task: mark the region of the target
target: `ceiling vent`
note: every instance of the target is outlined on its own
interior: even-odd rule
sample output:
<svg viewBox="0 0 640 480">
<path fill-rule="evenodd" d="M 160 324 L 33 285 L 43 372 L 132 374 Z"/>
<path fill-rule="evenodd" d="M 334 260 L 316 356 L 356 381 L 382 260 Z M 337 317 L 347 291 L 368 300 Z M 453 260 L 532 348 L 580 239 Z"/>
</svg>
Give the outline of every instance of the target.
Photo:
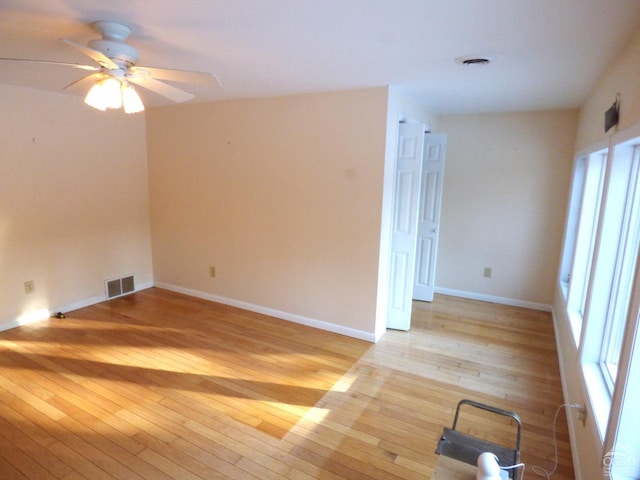
<svg viewBox="0 0 640 480">
<path fill-rule="evenodd" d="M 134 275 L 132 274 L 122 277 L 113 279 L 105 280 L 105 286 L 107 299 L 110 299 L 126 295 L 135 292 L 135 286 Z"/>
<path fill-rule="evenodd" d="M 492 60 L 492 58 L 488 56 L 472 55 L 467 56 L 459 57 L 455 59 L 456 63 L 466 66 L 480 66 L 489 64 Z"/>
</svg>

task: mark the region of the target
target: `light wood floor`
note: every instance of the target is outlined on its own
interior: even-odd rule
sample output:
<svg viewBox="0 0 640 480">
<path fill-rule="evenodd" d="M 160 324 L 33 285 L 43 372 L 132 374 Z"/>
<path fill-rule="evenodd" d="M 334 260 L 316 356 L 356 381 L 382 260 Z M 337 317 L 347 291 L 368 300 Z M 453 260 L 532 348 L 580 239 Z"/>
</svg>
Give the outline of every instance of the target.
<svg viewBox="0 0 640 480">
<path fill-rule="evenodd" d="M 443 427 L 450 425 L 456 403 L 467 397 L 519 413 L 523 420 L 522 461 L 549 469 L 553 468 L 552 422 L 562 398 L 552 324 L 548 313 L 440 296 L 431 304 L 416 302 L 411 332 L 389 331 L 376 345 L 158 289 L 152 289 L 66 314 L 67 319 L 54 319 L 0 333 L 0 479 L 86 479 L 324 479 L 429 479 L 438 460 L 434 450 Z M 501 441 L 513 441 L 513 426 L 480 416 L 461 420 L 461 428 L 477 436 L 494 435 Z M 558 425 L 559 468 L 553 479 L 574 478 L 564 412 L 560 413 Z M 525 478 L 536 478 L 529 470 Z"/>
</svg>

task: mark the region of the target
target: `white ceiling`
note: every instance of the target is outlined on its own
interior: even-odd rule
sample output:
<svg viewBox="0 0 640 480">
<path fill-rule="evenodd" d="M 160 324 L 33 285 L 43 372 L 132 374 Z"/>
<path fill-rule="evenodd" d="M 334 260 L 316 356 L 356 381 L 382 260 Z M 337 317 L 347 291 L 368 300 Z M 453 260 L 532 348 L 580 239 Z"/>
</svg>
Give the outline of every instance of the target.
<svg viewBox="0 0 640 480">
<path fill-rule="evenodd" d="M 579 107 L 609 62 L 640 26 L 640 0 L 173 0 L 0 0 L 0 57 L 17 57 L 66 62 L 92 63 L 87 58 L 58 39 L 67 38 L 83 44 L 99 35 L 89 26 L 95 20 L 112 20 L 127 24 L 134 30 L 128 42 L 140 51 L 140 65 L 212 72 L 222 81 L 222 88 L 184 87 L 197 95 L 195 101 L 204 101 L 326 91 L 398 84 L 423 100 L 433 113 L 462 113 Z M 0 82 L 58 91 L 83 75 L 82 71 L 58 66 L 0 62 Z M 453 60 L 469 54 L 491 56 L 494 61 L 486 67 L 464 67 Z M 154 105 L 170 103 L 152 94 L 144 96 L 145 102 Z"/>
</svg>

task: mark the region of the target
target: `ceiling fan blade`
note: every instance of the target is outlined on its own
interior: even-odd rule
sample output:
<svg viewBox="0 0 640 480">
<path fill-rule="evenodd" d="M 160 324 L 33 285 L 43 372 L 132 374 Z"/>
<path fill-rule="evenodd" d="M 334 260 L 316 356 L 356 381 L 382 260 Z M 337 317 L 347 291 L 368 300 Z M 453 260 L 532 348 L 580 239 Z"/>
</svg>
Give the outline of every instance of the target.
<svg viewBox="0 0 640 480">
<path fill-rule="evenodd" d="M 134 75 L 158 79 L 205 86 L 218 87 L 222 85 L 216 75 L 210 73 L 153 67 L 139 66 L 131 67 L 130 72 Z"/>
<path fill-rule="evenodd" d="M 60 39 L 65 43 L 79 50 L 86 55 L 92 59 L 97 63 L 103 67 L 111 70 L 120 68 L 115 62 L 101 52 L 97 50 L 88 47 L 77 43 L 67 39 Z"/>
<path fill-rule="evenodd" d="M 66 66 L 78 69 L 86 70 L 91 71 L 99 71 L 101 67 L 72 63 L 58 62 L 42 60 L 38 60 L 15 58 L 8 58 L 0 57 L 0 61 L 11 61 L 29 63 L 46 64 L 53 65 Z"/>
<path fill-rule="evenodd" d="M 93 73 L 79 79 L 75 81 L 64 87 L 64 90 L 68 90 L 74 92 L 78 92 L 84 94 L 92 86 L 98 81 L 106 77 L 101 73 Z"/>
<path fill-rule="evenodd" d="M 194 98 L 194 95 L 185 91 L 152 78 L 144 78 L 132 76 L 127 79 L 132 83 L 133 83 L 149 90 L 153 92 L 168 98 L 177 103 L 183 102 Z"/>
</svg>

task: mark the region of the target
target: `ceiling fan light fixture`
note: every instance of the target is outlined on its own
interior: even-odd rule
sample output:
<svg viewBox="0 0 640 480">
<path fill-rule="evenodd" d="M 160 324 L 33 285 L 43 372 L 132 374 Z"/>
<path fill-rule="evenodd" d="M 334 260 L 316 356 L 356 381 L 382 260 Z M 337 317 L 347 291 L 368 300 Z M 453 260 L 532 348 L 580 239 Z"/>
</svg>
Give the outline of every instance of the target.
<svg viewBox="0 0 640 480">
<path fill-rule="evenodd" d="M 101 34 L 100 38 L 90 40 L 86 46 L 64 38 L 60 40 L 79 51 L 95 63 L 89 65 L 43 60 L 35 60 L 23 58 L 0 58 L 0 64 L 7 62 L 21 62 L 63 66 L 92 72 L 68 85 L 63 89 L 83 90 L 90 85 L 89 90 L 84 99 L 86 104 L 101 111 L 124 108 L 126 113 L 134 113 L 144 111 L 144 106 L 138 94 L 130 83 L 134 84 L 177 103 L 191 100 L 196 96 L 165 81 L 200 85 L 208 87 L 220 87 L 220 82 L 216 76 L 207 72 L 190 71 L 167 68 L 137 66 L 139 58 L 138 50 L 125 42 L 131 33 L 131 28 L 121 23 L 110 21 L 98 21 L 91 24 Z"/>
<path fill-rule="evenodd" d="M 106 107 L 110 109 L 117 109 L 122 108 L 121 84 L 116 78 L 110 77 L 103 81 L 103 85 L 102 89 L 106 100 Z"/>
<path fill-rule="evenodd" d="M 139 95 L 133 87 L 128 82 L 112 77 L 108 77 L 100 80 L 93 85 L 85 97 L 86 104 L 101 111 L 109 109 L 118 109 L 123 108 L 126 114 L 130 114 L 144 111 L 144 106 Z"/>
<path fill-rule="evenodd" d="M 130 114 L 136 113 L 144 111 L 144 106 L 141 99 L 139 95 L 134 88 L 129 83 L 123 82 L 121 91 L 122 97 L 122 102 L 125 113 Z"/>
<path fill-rule="evenodd" d="M 91 87 L 84 99 L 85 103 L 90 106 L 101 111 L 105 111 L 107 107 L 107 104 L 104 92 L 103 93 L 102 81 L 98 81 Z"/>
<path fill-rule="evenodd" d="M 122 108 L 122 101 L 121 86 L 119 81 L 113 77 L 109 77 L 98 81 L 98 82 L 91 87 L 85 98 L 85 103 L 92 107 L 102 111 L 109 109 L 115 109 Z"/>
</svg>

